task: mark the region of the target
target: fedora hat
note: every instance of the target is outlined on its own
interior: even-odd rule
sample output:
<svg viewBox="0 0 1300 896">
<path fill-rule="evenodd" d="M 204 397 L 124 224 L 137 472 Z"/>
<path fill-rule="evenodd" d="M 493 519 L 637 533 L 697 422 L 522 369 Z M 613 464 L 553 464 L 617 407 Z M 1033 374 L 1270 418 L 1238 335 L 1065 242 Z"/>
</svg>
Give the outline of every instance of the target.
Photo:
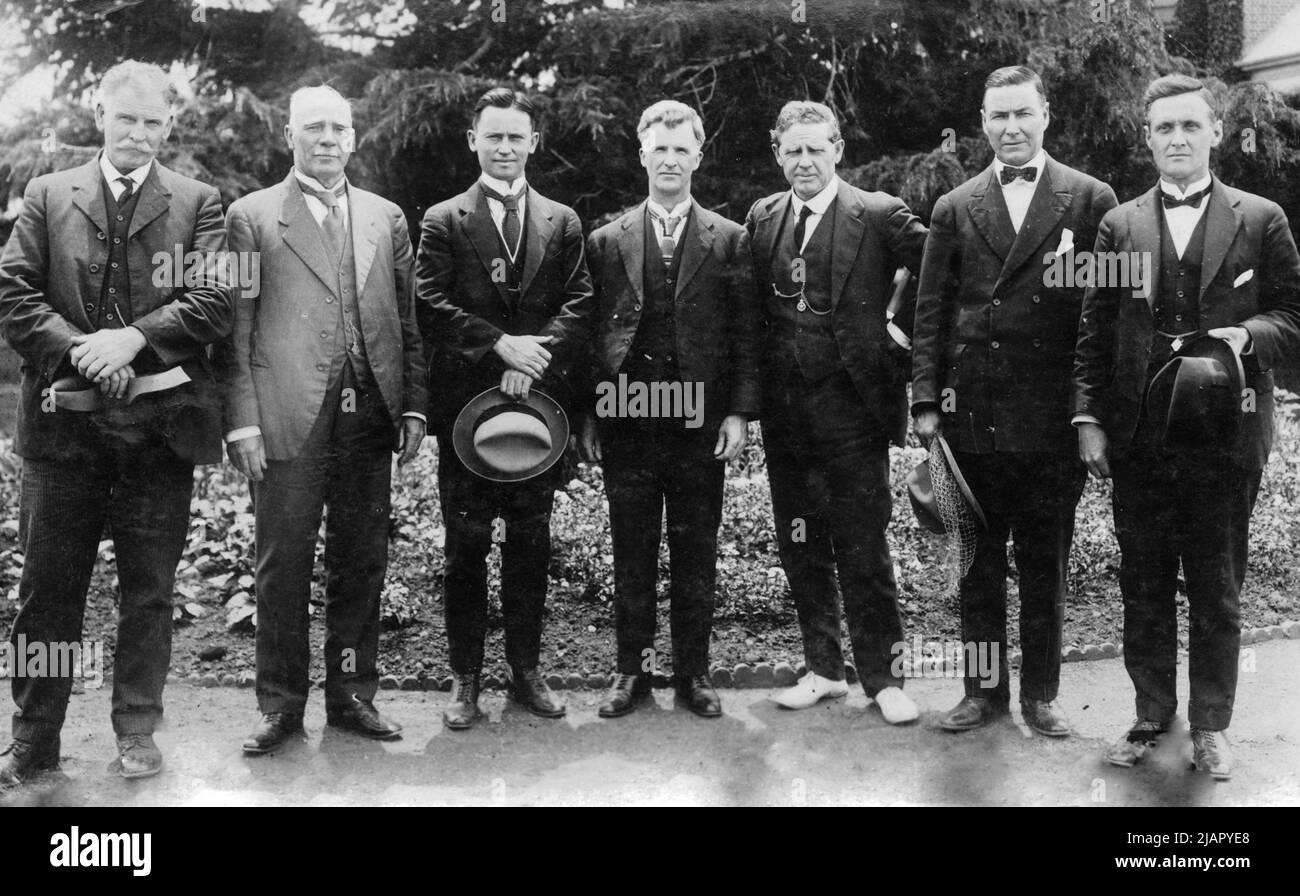
<svg viewBox="0 0 1300 896">
<path fill-rule="evenodd" d="M 1230 448 L 1235 444 L 1243 418 L 1242 395 L 1246 379 L 1240 356 L 1228 340 L 1201 334 L 1187 341 L 1153 377 L 1146 394 L 1146 410 L 1152 425 L 1156 444 L 1171 448 L 1203 447 Z"/>
<path fill-rule="evenodd" d="M 935 436 L 930 447 L 930 456 L 915 467 L 908 476 L 906 482 L 913 511 L 921 527 L 936 533 L 949 532 L 956 528 L 965 507 L 965 514 L 977 521 L 982 528 L 987 526 L 983 511 L 958 468 L 948 443 L 940 436 Z"/>
<path fill-rule="evenodd" d="M 519 401 L 507 397 L 495 386 L 472 398 L 459 413 L 453 425 L 452 444 L 459 459 L 469 470 L 486 479 L 501 482 L 523 481 L 542 474 L 553 466 L 566 449 L 569 435 L 569 423 L 563 408 L 544 392 L 533 388 L 526 399 Z"/>
</svg>

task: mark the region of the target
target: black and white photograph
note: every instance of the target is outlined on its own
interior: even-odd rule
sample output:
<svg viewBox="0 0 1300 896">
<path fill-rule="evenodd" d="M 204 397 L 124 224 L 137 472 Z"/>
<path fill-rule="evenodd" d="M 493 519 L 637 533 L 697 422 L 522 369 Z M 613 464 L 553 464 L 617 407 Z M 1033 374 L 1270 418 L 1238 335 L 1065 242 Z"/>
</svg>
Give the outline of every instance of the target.
<svg viewBox="0 0 1300 896">
<path fill-rule="evenodd" d="M 1300 0 L 3 0 L 0 13 L 0 670 L 11 726 L 0 734 L 0 808 L 61 807 L 24 862 L 48 872 L 102 868 L 157 877 L 167 816 L 127 810 L 185 807 L 745 807 L 1248 809 L 1300 802 Z M 1095 869 L 1245 871 L 1265 848 L 1250 819 L 1123 812 L 1080 842 Z"/>
</svg>

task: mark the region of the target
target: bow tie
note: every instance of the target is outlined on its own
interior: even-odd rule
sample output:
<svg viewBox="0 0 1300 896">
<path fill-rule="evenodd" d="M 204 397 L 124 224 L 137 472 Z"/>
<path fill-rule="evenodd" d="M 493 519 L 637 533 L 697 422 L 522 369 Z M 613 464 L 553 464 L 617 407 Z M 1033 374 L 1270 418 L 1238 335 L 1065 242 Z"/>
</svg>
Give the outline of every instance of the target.
<svg viewBox="0 0 1300 896">
<path fill-rule="evenodd" d="M 1003 166 L 1000 175 L 1001 185 L 1007 185 L 1018 179 L 1023 179 L 1029 183 L 1033 183 L 1036 179 L 1038 172 L 1037 166 L 1028 166 L 1021 168 L 1016 168 L 1009 166 Z"/>
<path fill-rule="evenodd" d="M 1195 209 L 1199 209 L 1202 201 L 1211 191 L 1211 185 L 1201 190 L 1187 195 L 1180 199 L 1168 193 L 1161 189 L 1161 196 L 1163 207 L 1167 209 L 1185 206 Z"/>
</svg>

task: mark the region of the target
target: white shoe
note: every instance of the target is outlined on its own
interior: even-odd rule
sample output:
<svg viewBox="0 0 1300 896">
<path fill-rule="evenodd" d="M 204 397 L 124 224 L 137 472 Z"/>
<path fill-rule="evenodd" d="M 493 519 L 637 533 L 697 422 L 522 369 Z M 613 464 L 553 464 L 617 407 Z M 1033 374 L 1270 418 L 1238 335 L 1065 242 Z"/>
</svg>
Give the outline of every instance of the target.
<svg viewBox="0 0 1300 896">
<path fill-rule="evenodd" d="M 773 697 L 774 702 L 787 709 L 803 709 L 811 707 L 822 700 L 847 696 L 849 689 L 845 681 L 837 681 L 826 678 L 809 671 L 799 681 L 795 686 L 784 690 Z"/>
<path fill-rule="evenodd" d="M 874 699 L 887 723 L 897 725 L 915 721 L 919 716 L 919 711 L 915 704 L 900 688 L 892 686 L 883 689 L 876 694 Z"/>
</svg>

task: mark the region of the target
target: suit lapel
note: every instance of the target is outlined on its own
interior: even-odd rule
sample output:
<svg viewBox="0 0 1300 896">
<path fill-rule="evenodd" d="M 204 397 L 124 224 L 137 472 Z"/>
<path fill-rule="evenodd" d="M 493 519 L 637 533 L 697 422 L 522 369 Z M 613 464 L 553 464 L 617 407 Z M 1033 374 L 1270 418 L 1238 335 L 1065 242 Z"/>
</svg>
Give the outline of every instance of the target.
<svg viewBox="0 0 1300 896">
<path fill-rule="evenodd" d="M 98 156 L 79 170 L 77 179 L 73 186 L 74 193 L 73 202 L 90 220 L 102 234 L 108 231 L 107 213 L 103 193 L 104 189 L 102 172 L 100 171 Z"/>
<path fill-rule="evenodd" d="M 1204 247 L 1200 281 L 1199 298 L 1203 301 L 1208 287 L 1217 274 L 1234 240 L 1242 221 L 1242 216 L 1235 202 L 1218 179 L 1214 178 L 1206 216 Z"/>
<path fill-rule="evenodd" d="M 712 222 L 705 219 L 706 212 L 692 199 L 692 211 L 683 235 L 684 243 L 674 298 L 679 297 L 706 259 L 710 256 L 715 233 Z"/>
<path fill-rule="evenodd" d="M 163 185 L 160 178 L 160 164 L 155 160 L 140 190 L 140 196 L 131 220 L 128 237 L 133 237 L 141 230 L 157 218 L 169 208 L 171 193 Z"/>
<path fill-rule="evenodd" d="M 644 284 L 644 255 L 646 203 L 644 201 L 624 217 L 617 241 L 618 249 L 629 282 L 637 296 L 637 304 L 645 305 Z"/>
<path fill-rule="evenodd" d="M 365 283 L 374 261 L 377 252 L 379 219 L 368 197 L 360 191 L 349 187 L 349 215 L 354 258 L 356 281 L 356 293 L 359 303 L 364 291 Z"/>
<path fill-rule="evenodd" d="M 754 257 L 770 267 L 776 234 L 790 204 L 790 191 L 786 190 L 767 211 L 766 215 L 757 220 L 753 239 Z M 768 274 L 765 269 L 763 279 L 767 280 Z"/>
<path fill-rule="evenodd" d="M 1139 254 L 1137 258 L 1152 258 L 1152 276 L 1146 286 L 1146 302 L 1149 309 L 1154 307 L 1161 256 L 1161 227 L 1158 208 L 1159 198 L 1159 185 L 1138 198 L 1136 206 L 1130 214 L 1130 238 L 1132 251 L 1149 254 Z"/>
<path fill-rule="evenodd" d="M 527 225 L 525 229 L 525 238 L 527 248 L 525 262 L 520 282 L 520 297 L 526 293 L 544 258 L 545 250 L 555 230 L 551 204 L 530 187 L 528 187 L 526 206 Z"/>
<path fill-rule="evenodd" d="M 841 182 L 837 188 L 835 200 L 837 211 L 834 223 L 835 231 L 828 235 L 832 244 L 831 263 L 831 301 L 832 309 L 837 306 L 853 266 L 858 258 L 865 229 L 864 207 L 857 193 L 849 188 L 848 184 Z"/>
<path fill-rule="evenodd" d="M 974 224 L 990 247 L 1004 261 L 1008 256 L 1015 240 L 1015 234 L 1000 186 L 997 182 L 994 168 L 990 164 L 982 190 L 973 193 L 968 202 L 968 212 Z"/>
<path fill-rule="evenodd" d="M 1070 206 L 1072 194 L 1061 175 L 1059 168 L 1050 157 L 1046 157 L 1043 174 L 1036 187 L 1020 229 L 1006 258 L 995 289 L 1032 257 L 1053 231 Z"/>
<path fill-rule="evenodd" d="M 509 265 L 509 259 L 504 255 L 497 229 L 488 207 L 486 198 L 477 181 L 474 186 L 463 195 L 460 209 L 462 229 L 473 246 L 490 281 L 494 285 L 505 308 L 510 308 L 507 280 L 500 275 L 505 271 L 499 266 L 501 262 Z M 531 195 L 528 202 L 529 214 L 533 204 Z"/>
<path fill-rule="evenodd" d="M 305 201 L 303 193 L 292 170 L 282 185 L 284 195 L 281 208 L 280 222 L 284 229 L 282 238 L 287 246 L 302 260 L 305 265 L 336 297 L 340 298 L 338 279 L 330 274 L 332 266 L 325 248 L 320 228 Z"/>
</svg>

